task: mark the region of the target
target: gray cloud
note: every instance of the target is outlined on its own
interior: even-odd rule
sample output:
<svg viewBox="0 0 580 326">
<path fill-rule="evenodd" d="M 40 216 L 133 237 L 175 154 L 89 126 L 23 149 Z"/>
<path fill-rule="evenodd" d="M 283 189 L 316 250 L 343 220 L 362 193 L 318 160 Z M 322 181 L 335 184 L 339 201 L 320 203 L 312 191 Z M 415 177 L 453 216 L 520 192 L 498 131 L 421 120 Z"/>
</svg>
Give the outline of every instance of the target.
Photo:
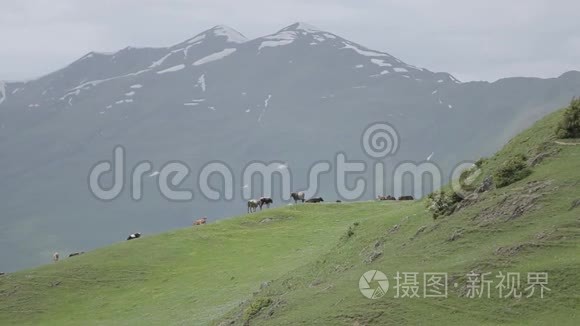
<svg viewBox="0 0 580 326">
<path fill-rule="evenodd" d="M 550 1 L 546 0 L 480 1 L 445 0 L 385 1 L 323 0 L 314 2 L 303 0 L 292 1 L 248 0 L 243 2 L 219 0 L 208 1 L 160 0 L 89 1 L 67 0 L 22 0 L 3 3 L 0 15 L 0 79 L 25 79 L 37 77 L 62 67 L 90 51 L 114 51 L 129 46 L 166 46 L 177 43 L 217 24 L 226 24 L 252 38 L 272 33 L 296 21 L 305 21 L 368 47 L 388 52 L 409 63 L 433 70 L 450 72 L 462 80 L 493 80 L 504 77 L 519 76 L 554 77 L 568 70 L 580 69 L 580 22 L 576 16 L 580 9 L 580 3 L 573 0 Z"/>
</svg>

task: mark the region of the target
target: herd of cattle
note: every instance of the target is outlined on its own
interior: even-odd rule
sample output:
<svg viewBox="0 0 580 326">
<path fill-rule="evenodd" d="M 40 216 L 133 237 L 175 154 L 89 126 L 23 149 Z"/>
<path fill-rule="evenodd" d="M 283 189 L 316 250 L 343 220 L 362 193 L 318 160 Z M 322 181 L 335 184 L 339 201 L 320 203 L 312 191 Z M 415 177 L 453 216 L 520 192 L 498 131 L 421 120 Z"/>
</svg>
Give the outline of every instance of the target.
<svg viewBox="0 0 580 326">
<path fill-rule="evenodd" d="M 273 199 L 269 197 L 262 197 L 258 199 L 252 199 L 247 202 L 247 213 L 257 212 L 258 207 L 261 211 L 265 205 L 268 209 L 270 206 L 270 204 L 273 204 Z M 324 201 L 322 197 L 316 197 L 305 200 L 305 196 L 304 192 L 293 192 L 290 197 L 294 200 L 295 204 L 299 201 L 309 203 L 319 203 Z M 339 199 L 337 202 L 341 202 Z"/>
<path fill-rule="evenodd" d="M 274 202 L 272 198 L 268 197 L 260 197 L 262 198 L 249 200 L 247 203 L 247 212 L 250 213 L 256 212 L 259 207 L 261 211 L 265 205 L 268 209 L 273 202 Z M 300 201 L 303 203 L 317 203 L 324 202 L 323 197 L 316 197 L 305 200 L 305 196 L 304 192 L 292 192 L 290 197 L 294 200 L 295 204 Z M 414 200 L 414 196 L 402 196 L 398 198 L 388 195 L 389 196 L 378 196 L 377 200 L 381 201 L 385 200 L 402 201 Z M 194 226 L 206 224 L 207 220 L 207 216 L 194 221 L 193 224 Z M 128 236 L 126 240 L 130 240 L 137 239 L 141 237 L 141 233 L 137 232 L 132 234 Z M 59 260 L 60 256 L 58 252 L 53 253 L 53 261 L 56 262 Z M 76 252 L 71 254 L 67 257 L 72 257 L 80 255 L 85 252 Z M 342 201 L 338 200 L 336 202 L 340 203 Z"/>
</svg>

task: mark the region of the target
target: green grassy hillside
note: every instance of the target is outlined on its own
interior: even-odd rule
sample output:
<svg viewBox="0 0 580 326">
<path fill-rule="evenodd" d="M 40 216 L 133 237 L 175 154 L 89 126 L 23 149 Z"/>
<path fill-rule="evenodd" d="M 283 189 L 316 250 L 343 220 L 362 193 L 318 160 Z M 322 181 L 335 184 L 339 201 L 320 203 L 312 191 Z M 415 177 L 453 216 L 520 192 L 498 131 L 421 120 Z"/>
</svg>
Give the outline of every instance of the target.
<svg viewBox="0 0 580 326">
<path fill-rule="evenodd" d="M 424 201 L 410 202 L 371 202 L 288 206 L 206 225 L 121 243 L 36 269 L 0 276 L 0 325 L 32 324 L 53 325 L 176 325 L 233 324 L 270 325 L 311 324 L 334 325 L 443 324 L 542 324 L 575 325 L 580 324 L 580 207 L 573 208 L 573 203 L 580 199 L 580 146 L 557 144 L 553 135 L 555 126 L 562 113 L 557 111 L 515 138 L 493 157 L 483 162 L 477 184 L 494 173 L 516 154 L 526 154 L 532 174 L 511 185 L 469 196 L 453 214 L 434 220 Z M 521 272 L 520 292 L 525 290 L 528 272 L 547 272 L 550 277 L 543 300 L 539 296 L 498 298 L 496 275 L 500 272 Z M 359 290 L 359 279 L 367 270 L 380 270 L 388 276 L 391 286 L 386 295 L 378 300 L 366 299 Z M 425 272 L 448 272 L 448 298 L 422 298 L 422 277 Z M 420 298 L 395 298 L 394 277 L 397 272 L 417 272 L 420 278 Z M 492 298 L 468 298 L 466 273 L 490 273 Z"/>
</svg>

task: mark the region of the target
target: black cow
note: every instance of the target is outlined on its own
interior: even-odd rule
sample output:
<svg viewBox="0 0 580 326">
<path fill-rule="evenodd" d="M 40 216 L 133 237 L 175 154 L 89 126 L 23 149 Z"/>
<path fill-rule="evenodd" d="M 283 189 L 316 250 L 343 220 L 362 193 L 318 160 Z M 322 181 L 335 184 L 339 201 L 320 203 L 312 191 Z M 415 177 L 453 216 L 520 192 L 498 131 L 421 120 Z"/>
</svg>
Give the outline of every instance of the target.
<svg viewBox="0 0 580 326">
<path fill-rule="evenodd" d="M 303 204 L 305 200 L 304 198 L 305 198 L 304 192 L 292 192 L 291 195 L 295 202 L 296 203 L 300 200 Z"/>
<path fill-rule="evenodd" d="M 265 204 L 268 209 L 270 206 L 273 202 L 272 198 L 266 197 L 261 197 L 259 200 L 259 206 L 261 211 L 262 209 L 262 208 Z"/>
<path fill-rule="evenodd" d="M 322 197 L 314 197 L 316 198 L 312 198 L 306 201 L 306 203 L 319 203 L 324 201 Z"/>
<path fill-rule="evenodd" d="M 133 234 L 132 234 L 125 240 L 131 240 L 135 239 L 140 238 L 141 234 L 138 232 Z"/>
<path fill-rule="evenodd" d="M 414 197 L 412 196 L 402 196 L 397 199 L 401 201 L 414 200 Z"/>
<path fill-rule="evenodd" d="M 77 252 L 73 253 L 69 254 L 68 258 L 69 257 L 72 257 L 84 254 L 84 252 Z"/>
</svg>

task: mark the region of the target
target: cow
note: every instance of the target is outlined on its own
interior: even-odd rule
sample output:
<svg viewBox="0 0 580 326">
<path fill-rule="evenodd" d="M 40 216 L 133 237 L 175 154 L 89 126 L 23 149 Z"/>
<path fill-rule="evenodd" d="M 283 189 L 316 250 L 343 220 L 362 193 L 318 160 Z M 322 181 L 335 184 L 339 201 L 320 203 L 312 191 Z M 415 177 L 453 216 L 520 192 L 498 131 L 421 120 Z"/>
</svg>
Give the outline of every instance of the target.
<svg viewBox="0 0 580 326">
<path fill-rule="evenodd" d="M 53 255 L 53 262 L 58 262 L 60 256 L 58 252 L 55 252 Z"/>
<path fill-rule="evenodd" d="M 376 198 L 381 201 L 388 200 L 396 200 L 396 198 L 390 195 L 386 196 L 384 196 L 380 195 Z"/>
<path fill-rule="evenodd" d="M 304 192 L 292 192 L 291 195 L 295 202 L 295 205 L 300 199 L 303 204 L 305 200 L 305 196 Z"/>
<path fill-rule="evenodd" d="M 206 224 L 207 218 L 208 217 L 205 217 L 198 219 L 194 221 L 193 225 L 195 226 L 197 225 L 201 225 Z"/>
<path fill-rule="evenodd" d="M 306 201 L 306 203 L 319 203 L 324 201 L 322 197 L 314 197 L 316 198 L 312 198 Z"/>
<path fill-rule="evenodd" d="M 403 201 L 414 200 L 414 197 L 412 196 L 401 196 L 397 199 L 400 201 Z"/>
<path fill-rule="evenodd" d="M 140 238 L 141 234 L 142 233 L 137 232 L 137 233 L 132 234 L 129 236 L 128 236 L 126 240 L 131 240 L 135 239 Z"/>
<path fill-rule="evenodd" d="M 273 202 L 272 198 L 268 197 L 261 197 L 259 200 L 259 206 L 261 211 L 262 209 L 262 208 L 265 204 L 268 209 L 270 206 Z"/>
<path fill-rule="evenodd" d="M 259 200 L 252 199 L 247 202 L 247 207 L 248 211 L 247 212 L 249 213 L 256 212 L 259 205 Z"/>
<path fill-rule="evenodd" d="M 84 254 L 84 252 L 77 252 L 73 253 L 69 254 L 68 258 L 69 257 L 72 257 Z"/>
<path fill-rule="evenodd" d="M 336 203 L 342 203 L 342 201 L 340 200 L 336 200 Z"/>
<path fill-rule="evenodd" d="M 0 272 L 0 276 L 5 275 L 5 273 L 4 272 Z"/>
</svg>

